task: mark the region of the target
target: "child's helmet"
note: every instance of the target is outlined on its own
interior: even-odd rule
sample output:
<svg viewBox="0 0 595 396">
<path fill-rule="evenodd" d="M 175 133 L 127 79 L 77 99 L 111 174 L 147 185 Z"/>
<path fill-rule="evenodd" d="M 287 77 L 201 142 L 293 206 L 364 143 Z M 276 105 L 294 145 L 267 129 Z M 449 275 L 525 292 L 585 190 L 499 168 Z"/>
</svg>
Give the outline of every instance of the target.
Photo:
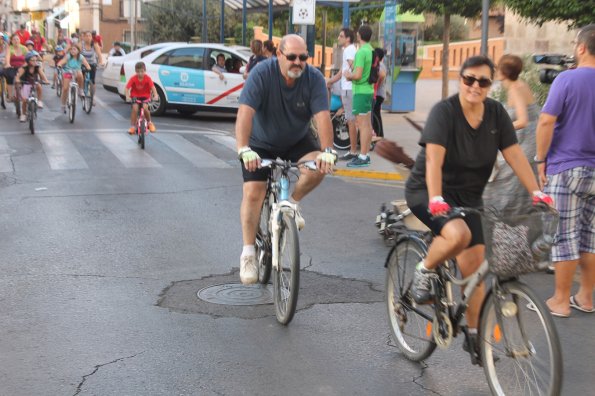
<svg viewBox="0 0 595 396">
<path fill-rule="evenodd" d="M 25 55 L 25 59 L 27 63 L 31 58 L 35 57 L 39 57 L 39 53 L 36 51 L 30 51 Z"/>
</svg>

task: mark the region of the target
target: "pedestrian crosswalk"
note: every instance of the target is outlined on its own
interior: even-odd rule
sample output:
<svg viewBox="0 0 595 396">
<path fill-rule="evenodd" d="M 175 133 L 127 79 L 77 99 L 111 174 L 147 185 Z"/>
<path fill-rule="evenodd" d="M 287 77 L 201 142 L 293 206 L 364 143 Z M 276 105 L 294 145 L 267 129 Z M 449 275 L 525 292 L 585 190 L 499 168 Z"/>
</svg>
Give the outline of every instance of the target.
<svg viewBox="0 0 595 396">
<path fill-rule="evenodd" d="M 161 168 L 175 164 L 184 164 L 198 168 L 229 169 L 235 167 L 235 139 L 231 136 L 220 133 L 208 133 L 188 139 L 182 133 L 157 133 L 148 135 L 147 150 L 141 150 L 137 143 L 137 137 L 118 132 L 96 132 L 85 134 L 85 138 L 81 140 L 81 135 L 69 132 L 59 133 L 40 133 L 35 135 L 9 134 L 0 137 L 0 173 L 8 173 L 17 171 L 12 156 L 19 155 L 19 151 L 27 151 L 28 155 L 44 157 L 39 161 L 46 161 L 50 170 L 59 171 L 92 169 L 96 159 L 97 152 L 106 151 L 108 156 L 125 168 Z M 214 145 L 221 146 L 216 155 L 204 149 Z M 180 158 L 172 160 L 172 153 Z"/>
</svg>

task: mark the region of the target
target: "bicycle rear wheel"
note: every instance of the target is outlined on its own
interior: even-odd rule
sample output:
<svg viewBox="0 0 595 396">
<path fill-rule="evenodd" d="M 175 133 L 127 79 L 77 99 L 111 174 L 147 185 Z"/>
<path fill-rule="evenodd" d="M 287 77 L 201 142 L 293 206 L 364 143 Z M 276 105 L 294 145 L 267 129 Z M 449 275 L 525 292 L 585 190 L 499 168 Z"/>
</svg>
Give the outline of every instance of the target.
<svg viewBox="0 0 595 396">
<path fill-rule="evenodd" d="M 271 254 L 271 237 L 269 227 L 269 223 L 271 208 L 273 201 L 272 191 L 266 195 L 261 211 L 259 226 L 256 236 L 256 241 L 255 245 L 256 249 L 256 255 L 258 262 L 259 283 L 263 284 L 267 284 L 270 278 L 272 265 Z"/>
<path fill-rule="evenodd" d="M 349 131 L 347 123 L 344 114 L 337 115 L 333 115 L 332 121 L 333 133 L 333 144 L 337 149 L 344 150 L 350 148 L 350 142 Z"/>
<path fill-rule="evenodd" d="M 85 95 L 83 99 L 83 106 L 84 110 L 88 115 L 91 112 L 93 103 L 93 96 L 91 84 L 89 83 L 90 84 L 86 84 L 85 93 Z"/>
<path fill-rule="evenodd" d="M 397 243 L 388 256 L 386 266 L 386 299 L 389 322 L 392 337 L 397 346 L 408 359 L 414 361 L 420 361 L 428 357 L 435 350 L 436 346 L 433 340 L 432 329 L 433 310 L 431 305 L 417 305 L 413 299 L 410 290 L 416 264 L 424 258 L 426 253 L 426 248 L 423 243 L 412 239 L 406 239 Z"/>
<path fill-rule="evenodd" d="M 276 316 L 279 323 L 286 325 L 292 320 L 296 309 L 299 289 L 299 278 L 300 264 L 298 231 L 294 220 L 289 214 L 284 213 L 281 219 L 279 239 L 279 268 L 273 272 L 273 279 L 274 299 L 276 311 Z"/>
<path fill-rule="evenodd" d="M 56 91 L 57 97 L 59 97 L 60 98 L 62 94 L 63 82 L 61 77 L 60 77 L 56 79 Z"/>
<path fill-rule="evenodd" d="M 491 390 L 494 395 L 560 395 L 562 380 L 562 357 L 560 344 L 557 332 L 548 309 L 527 285 L 515 281 L 501 285 L 487 297 L 482 312 L 480 323 L 480 353 L 485 373 Z"/>
<path fill-rule="evenodd" d="M 69 95 L 68 109 L 69 111 L 69 119 L 70 123 L 73 123 L 75 118 L 76 110 L 76 104 L 77 90 L 74 86 L 70 88 Z"/>
<path fill-rule="evenodd" d="M 37 107 L 36 103 L 33 101 L 29 101 L 27 109 L 27 116 L 29 124 L 29 128 L 32 135 L 33 134 L 35 133 L 35 126 L 34 124 L 36 115 Z"/>
<path fill-rule="evenodd" d="M 5 80 L 3 76 L 0 76 L 0 93 L 1 107 L 4 109 L 6 109 L 6 87 Z"/>
</svg>

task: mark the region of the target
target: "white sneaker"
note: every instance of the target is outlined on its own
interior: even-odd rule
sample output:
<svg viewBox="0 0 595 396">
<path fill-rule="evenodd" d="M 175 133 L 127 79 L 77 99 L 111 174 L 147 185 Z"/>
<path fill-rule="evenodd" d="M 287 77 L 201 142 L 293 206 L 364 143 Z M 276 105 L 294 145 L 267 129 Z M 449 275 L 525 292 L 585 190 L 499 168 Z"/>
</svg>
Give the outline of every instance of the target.
<svg viewBox="0 0 595 396">
<path fill-rule="evenodd" d="M 256 258 L 254 255 L 244 255 L 246 256 L 241 256 L 240 261 L 240 279 L 243 284 L 255 284 L 258 280 L 258 268 Z"/>
<path fill-rule="evenodd" d="M 38 100 L 37 104 L 40 109 L 43 109 L 44 107 L 44 105 L 42 101 L 40 100 Z"/>
<path fill-rule="evenodd" d="M 27 120 L 27 116 L 25 114 L 21 114 L 20 118 L 20 122 L 26 122 Z"/>
<path fill-rule="evenodd" d="M 301 231 L 305 226 L 305 220 L 302 216 L 299 208 L 296 204 L 295 215 L 295 217 L 294 217 L 298 231 Z"/>
</svg>

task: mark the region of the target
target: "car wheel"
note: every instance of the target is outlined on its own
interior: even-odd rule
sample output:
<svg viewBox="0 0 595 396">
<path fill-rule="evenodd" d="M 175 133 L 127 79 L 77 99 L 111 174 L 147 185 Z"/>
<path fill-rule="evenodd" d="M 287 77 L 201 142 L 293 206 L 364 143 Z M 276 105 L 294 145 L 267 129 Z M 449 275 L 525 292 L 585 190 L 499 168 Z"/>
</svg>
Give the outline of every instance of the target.
<svg viewBox="0 0 595 396">
<path fill-rule="evenodd" d="M 158 116 L 162 115 L 165 113 L 166 105 L 166 101 L 165 96 L 161 88 L 157 86 L 154 87 L 156 88 L 158 95 L 158 100 L 156 101 L 152 101 L 149 106 L 149 108 L 151 115 Z"/>
</svg>

